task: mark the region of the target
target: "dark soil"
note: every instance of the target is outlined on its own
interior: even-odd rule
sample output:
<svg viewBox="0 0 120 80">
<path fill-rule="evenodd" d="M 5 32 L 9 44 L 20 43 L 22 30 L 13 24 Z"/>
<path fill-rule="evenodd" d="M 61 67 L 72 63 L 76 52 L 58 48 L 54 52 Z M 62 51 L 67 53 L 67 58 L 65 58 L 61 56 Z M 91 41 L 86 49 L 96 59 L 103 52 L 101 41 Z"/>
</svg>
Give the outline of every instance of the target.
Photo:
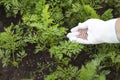
<svg viewBox="0 0 120 80">
<path fill-rule="evenodd" d="M 0 72 L 1 70 L 0 75 L 0 80 L 18 80 L 27 78 L 28 79 L 34 77 L 35 79 L 33 80 L 43 80 L 44 76 L 48 74 L 49 72 L 49 70 L 47 70 L 51 67 L 52 69 L 53 65 L 52 64 L 49 68 L 45 68 L 39 72 L 39 67 L 38 68 L 37 63 L 41 63 L 43 65 L 48 65 L 52 60 L 48 55 L 47 53 L 39 53 L 41 54 L 32 55 L 25 57 L 21 63 L 20 64 L 18 68 L 11 66 L 7 66 L 9 67 L 2 68 L 2 65 L 0 68 Z M 43 68 L 41 65 L 40 68 Z M 37 73 L 36 70 L 37 70 L 38 70 Z M 34 73 L 35 72 L 35 75 Z"/>
<path fill-rule="evenodd" d="M 107 80 L 120 80 L 120 72 L 118 73 L 116 73 L 116 72 L 112 70 L 109 75 L 106 76 Z"/>
<path fill-rule="evenodd" d="M 10 16 L 12 17 L 6 17 L 6 13 L 5 9 L 3 5 L 0 5 L 0 32 L 3 32 L 5 27 L 7 27 L 11 25 L 11 23 L 16 24 L 21 21 L 21 15 L 19 14 L 16 15 L 16 17 Z"/>
<path fill-rule="evenodd" d="M 54 59 L 50 58 L 50 57 L 49 53 L 45 51 L 43 52 L 41 52 L 37 54 L 33 54 L 32 51 L 32 48 L 30 48 L 32 46 L 29 46 L 29 48 L 28 52 L 29 50 L 31 53 L 24 58 L 20 64 L 19 62 L 19 66 L 18 68 L 10 65 L 6 67 L 2 68 L 4 67 L 0 66 L 0 80 L 23 80 L 27 79 L 28 80 L 28 79 L 39 80 L 44 80 L 44 76 L 50 73 L 50 68 L 51 70 L 52 68 L 53 72 L 56 66 L 50 63 L 53 63 L 53 60 L 55 63 Z M 39 66 L 38 63 L 42 65 L 43 66 Z M 0 65 L 2 65 L 1 63 L 0 61 Z"/>
</svg>

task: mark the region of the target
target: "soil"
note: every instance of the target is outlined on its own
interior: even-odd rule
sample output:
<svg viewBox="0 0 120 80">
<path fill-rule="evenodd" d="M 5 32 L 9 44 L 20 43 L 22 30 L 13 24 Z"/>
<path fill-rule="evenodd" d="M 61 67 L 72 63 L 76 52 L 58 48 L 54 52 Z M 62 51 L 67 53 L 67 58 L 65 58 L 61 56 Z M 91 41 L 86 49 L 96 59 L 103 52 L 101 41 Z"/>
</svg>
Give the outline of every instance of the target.
<svg viewBox="0 0 120 80">
<path fill-rule="evenodd" d="M 3 32 L 3 28 L 8 26 L 12 23 L 15 24 L 17 24 L 21 19 L 21 15 L 19 14 L 16 15 L 16 17 L 10 16 L 12 17 L 6 17 L 5 7 L 4 9 L 3 5 L 0 5 L 0 30 L 1 28 Z M 3 27 L 3 26 L 4 26 L 5 27 Z"/>
<path fill-rule="evenodd" d="M 2 67 L 1 61 L 0 63 L 1 67 L 0 65 L 0 80 L 29 80 L 33 78 L 33 80 L 44 80 L 44 76 L 50 73 L 50 68 L 51 70 L 52 68 L 53 72 L 56 66 L 52 64 L 50 64 L 54 61 L 55 63 L 55 60 L 51 58 L 50 57 L 49 53 L 45 51 L 37 53 L 38 54 L 34 54 L 32 50 L 33 50 L 33 46 L 31 45 L 29 45 L 27 49 L 27 52 L 31 53 L 27 55 L 21 62 L 20 64 L 19 62 L 19 66 L 18 68 L 13 66 L 9 65 L 6 67 Z M 37 64 L 46 65 L 44 66 L 40 66 Z"/>
</svg>

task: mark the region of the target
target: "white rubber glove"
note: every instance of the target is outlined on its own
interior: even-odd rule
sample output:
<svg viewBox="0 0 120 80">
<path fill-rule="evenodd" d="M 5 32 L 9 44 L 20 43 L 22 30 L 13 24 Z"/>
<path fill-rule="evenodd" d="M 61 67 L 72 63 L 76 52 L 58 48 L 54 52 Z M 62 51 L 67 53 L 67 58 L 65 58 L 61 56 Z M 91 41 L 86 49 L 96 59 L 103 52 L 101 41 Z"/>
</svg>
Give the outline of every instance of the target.
<svg viewBox="0 0 120 80">
<path fill-rule="evenodd" d="M 106 21 L 105 21 L 98 19 L 89 19 L 83 23 L 79 23 L 78 26 L 75 27 L 71 29 L 71 33 L 68 33 L 67 36 L 68 37 L 70 41 L 84 44 L 92 44 L 107 43 L 118 43 L 120 42 L 117 37 L 116 31 L 116 27 L 115 27 L 117 19 L 113 19 Z M 87 34 L 88 34 L 87 40 L 85 40 L 81 38 L 77 38 L 76 35 L 80 34 L 78 31 L 78 29 L 85 29 L 88 28 Z"/>
</svg>

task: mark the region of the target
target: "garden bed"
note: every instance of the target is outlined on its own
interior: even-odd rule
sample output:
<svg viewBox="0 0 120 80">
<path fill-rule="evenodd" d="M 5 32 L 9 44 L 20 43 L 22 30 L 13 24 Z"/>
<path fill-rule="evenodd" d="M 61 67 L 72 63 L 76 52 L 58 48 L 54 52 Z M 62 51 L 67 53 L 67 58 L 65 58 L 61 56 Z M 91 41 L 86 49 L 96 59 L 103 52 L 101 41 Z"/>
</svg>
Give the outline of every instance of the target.
<svg viewBox="0 0 120 80">
<path fill-rule="evenodd" d="M 104 20 L 108 20 L 119 16 L 120 10 L 119 12 L 120 5 L 115 5 L 120 3 L 119 1 L 109 0 L 103 1 L 95 0 L 97 1 L 91 0 L 64 0 L 65 1 L 57 0 L 38 0 L 40 1 L 35 0 L 32 2 L 28 0 L 23 1 L 15 0 L 10 1 L 8 0 L 2 0 L 0 3 L 0 80 L 59 80 L 114 80 L 120 80 L 120 44 L 108 44 L 88 45 L 84 45 L 80 44 L 72 43 L 65 37 L 68 31 L 75 26 L 80 22 L 84 22 L 86 20 L 90 18 L 99 18 Z"/>
</svg>

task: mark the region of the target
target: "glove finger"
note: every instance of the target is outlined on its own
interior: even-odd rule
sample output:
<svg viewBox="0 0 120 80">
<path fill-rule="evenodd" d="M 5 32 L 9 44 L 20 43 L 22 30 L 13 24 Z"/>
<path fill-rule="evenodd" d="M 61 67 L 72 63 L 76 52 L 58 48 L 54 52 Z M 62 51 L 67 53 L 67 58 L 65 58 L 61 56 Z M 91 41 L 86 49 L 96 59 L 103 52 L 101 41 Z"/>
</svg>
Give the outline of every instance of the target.
<svg viewBox="0 0 120 80">
<path fill-rule="evenodd" d="M 82 23 L 80 23 L 78 24 L 79 28 L 80 29 L 84 29 L 88 28 L 87 22 L 86 21 Z"/>
<path fill-rule="evenodd" d="M 69 40 L 72 42 L 74 42 L 84 44 L 92 44 L 87 40 L 83 40 L 82 38 L 78 38 L 74 36 L 70 37 L 69 36 Z"/>
<path fill-rule="evenodd" d="M 76 41 L 77 42 L 83 44 L 91 44 L 88 40 L 82 39 L 81 38 L 77 38 Z"/>
<path fill-rule="evenodd" d="M 79 32 L 71 32 L 73 33 L 68 33 L 67 35 L 68 39 L 70 37 L 74 37 L 80 34 Z"/>
</svg>

